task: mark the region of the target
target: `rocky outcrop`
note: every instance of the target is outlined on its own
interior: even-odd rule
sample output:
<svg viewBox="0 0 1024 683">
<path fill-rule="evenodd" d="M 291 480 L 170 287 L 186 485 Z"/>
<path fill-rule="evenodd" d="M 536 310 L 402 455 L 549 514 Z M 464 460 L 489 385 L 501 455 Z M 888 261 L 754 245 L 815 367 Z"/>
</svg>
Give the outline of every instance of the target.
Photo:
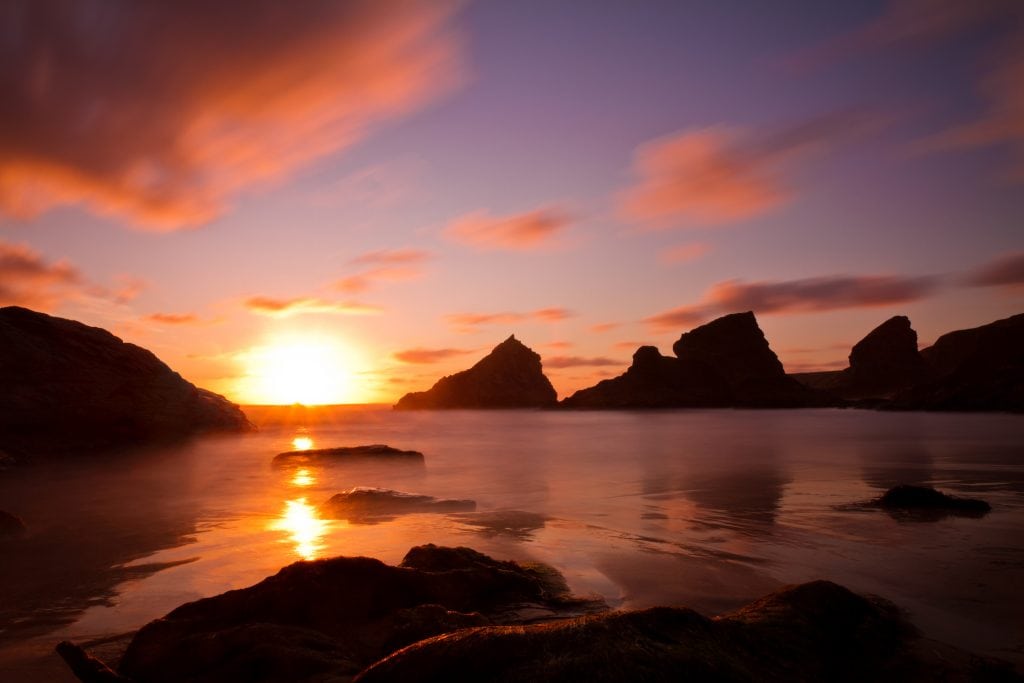
<svg viewBox="0 0 1024 683">
<path fill-rule="evenodd" d="M 302 466 L 314 464 L 339 463 L 361 460 L 390 460 L 422 462 L 425 458 L 421 452 L 413 450 L 404 450 L 381 444 L 301 450 L 283 452 L 276 455 L 272 461 L 275 466 Z"/>
<path fill-rule="evenodd" d="M 0 308 L 0 435 L 0 450 L 10 443 L 30 452 L 37 443 L 72 446 L 77 449 L 94 445 L 113 445 L 139 439 L 176 437 L 198 432 L 224 430 L 236 431 L 251 428 L 241 409 L 220 396 L 192 385 L 145 349 L 126 343 L 103 329 L 17 307 Z"/>
<path fill-rule="evenodd" d="M 662 607 L 514 627 L 479 627 L 425 640 L 389 656 L 355 677 L 360 683 L 474 680 L 485 681 L 787 681 L 897 681 L 965 680 L 978 681 L 1018 680 L 1008 665 L 980 659 L 921 637 L 892 604 L 878 598 L 861 596 L 825 580 L 782 589 L 734 613 L 710 619 L 690 609 Z"/>
<path fill-rule="evenodd" d="M 875 506 L 890 510 L 940 512 L 970 516 L 980 516 L 989 512 L 992 508 L 987 502 L 979 499 L 963 498 L 943 493 L 931 487 L 904 484 L 889 489 L 883 495 L 873 502 Z"/>
<path fill-rule="evenodd" d="M 345 680 L 378 659 L 406 645 L 431 636 L 471 626 L 516 622 L 516 610 L 526 606 L 540 607 L 549 613 L 579 613 L 601 608 L 603 604 L 571 598 L 562 576 L 551 568 L 498 561 L 467 548 L 448 548 L 429 545 L 412 548 L 398 567 L 367 557 L 344 557 L 292 564 L 256 585 L 186 604 L 143 627 L 134 637 L 117 668 L 117 675 L 139 682 L 290 681 Z M 77 661 L 84 660 L 66 645 Z"/>
<path fill-rule="evenodd" d="M 563 401 L 562 406 L 573 408 L 766 407 L 803 407 L 829 404 L 824 397 L 787 376 L 776 355 L 771 350 L 751 311 L 724 316 L 682 335 L 673 347 L 676 357 L 664 357 L 655 347 L 643 346 L 634 354 L 632 366 L 622 375 L 577 392 Z"/>
<path fill-rule="evenodd" d="M 1024 412 L 1024 313 L 975 328 L 951 332 L 942 336 L 930 347 L 921 352 L 927 368 L 926 378 L 895 396 L 892 406 L 898 409 L 960 411 L 999 411 Z"/>
<path fill-rule="evenodd" d="M 334 495 L 319 508 L 323 516 L 359 523 L 383 521 L 400 515 L 418 513 L 447 513 L 476 511 L 476 502 L 471 500 L 437 498 L 432 496 L 406 493 L 387 489 L 367 487 L 355 487 L 347 491 Z"/>
<path fill-rule="evenodd" d="M 470 369 L 442 378 L 429 391 L 408 393 L 394 407 L 398 409 L 516 408 L 531 408 L 553 406 L 557 400 L 556 392 L 543 372 L 540 356 L 517 340 L 513 335 L 496 347 Z"/>
</svg>

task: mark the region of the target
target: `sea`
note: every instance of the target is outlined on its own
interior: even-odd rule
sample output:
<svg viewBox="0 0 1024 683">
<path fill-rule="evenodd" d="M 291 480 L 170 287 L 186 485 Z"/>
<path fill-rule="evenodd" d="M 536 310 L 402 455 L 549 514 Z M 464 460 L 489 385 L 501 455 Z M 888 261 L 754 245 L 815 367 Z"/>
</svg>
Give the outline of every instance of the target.
<svg viewBox="0 0 1024 683">
<path fill-rule="evenodd" d="M 0 508 L 21 516 L 29 529 L 25 537 L 0 544 L 0 681 L 74 681 L 52 650 L 64 638 L 102 648 L 183 603 L 256 583 L 290 563 L 340 555 L 369 556 L 397 564 L 412 546 L 427 543 L 468 546 L 500 559 L 547 563 L 560 571 L 576 594 L 601 597 L 615 610 L 665 605 L 687 606 L 709 615 L 726 613 L 786 585 L 824 578 L 895 602 L 926 636 L 1024 666 L 1024 416 L 877 412 L 856 410 L 488 411 L 395 411 L 386 406 L 246 407 L 259 430 L 249 434 L 208 436 L 181 443 L 90 456 L 55 458 L 0 473 Z M 476 512 L 412 514 L 354 520 L 328 519 L 320 506 L 331 497 L 357 486 L 476 501 Z M 993 511 L 981 517 L 893 514 L 864 504 L 900 483 L 930 485 L 955 495 L 986 499 Z M 274 455 L 293 449 L 382 444 L 423 452 L 424 459 L 274 466 Z"/>
</svg>

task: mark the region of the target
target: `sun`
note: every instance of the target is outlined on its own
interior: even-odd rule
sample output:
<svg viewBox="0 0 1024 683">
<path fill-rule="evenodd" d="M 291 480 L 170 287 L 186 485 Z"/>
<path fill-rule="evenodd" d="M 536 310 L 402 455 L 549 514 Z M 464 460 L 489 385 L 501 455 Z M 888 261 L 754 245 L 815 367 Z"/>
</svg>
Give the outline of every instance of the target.
<svg viewBox="0 0 1024 683">
<path fill-rule="evenodd" d="M 362 397 L 354 378 L 357 367 L 353 353 L 338 342 L 328 338 L 309 335 L 297 335 L 273 340 L 266 345 L 254 348 L 240 355 L 245 371 L 238 393 L 244 402 L 252 404 L 281 405 L 292 404 L 317 405 L 359 402 Z"/>
</svg>

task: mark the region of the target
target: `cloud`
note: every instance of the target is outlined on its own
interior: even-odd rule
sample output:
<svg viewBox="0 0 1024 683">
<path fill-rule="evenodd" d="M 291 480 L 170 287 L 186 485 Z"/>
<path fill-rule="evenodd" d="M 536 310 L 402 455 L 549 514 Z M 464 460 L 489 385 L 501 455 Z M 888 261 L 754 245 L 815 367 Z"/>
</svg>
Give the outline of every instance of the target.
<svg viewBox="0 0 1024 683">
<path fill-rule="evenodd" d="M 572 223 L 567 215 L 561 211 L 553 208 L 543 208 L 534 211 L 502 217 L 492 217 L 486 212 L 476 212 L 455 220 L 443 230 L 444 236 L 454 241 L 482 250 L 511 250 L 526 251 L 552 247 L 557 244 L 556 238 Z"/>
<path fill-rule="evenodd" d="M 124 216 L 150 228 L 167 229 L 200 224 L 218 215 L 238 192 L 255 184 L 282 178 L 307 162 L 353 145 L 375 124 L 415 110 L 459 82 L 461 75 L 459 41 L 449 26 L 455 3 L 420 0 L 351 0 L 346 2 L 254 3 L 240 1 L 147 3 L 76 0 L 73 8 L 54 0 L 16 0 L 3 5 L 0 71 L 0 211 L 27 218 L 60 204 L 84 203 L 98 213 Z"/>
<path fill-rule="evenodd" d="M 800 157 L 819 152 L 876 127 L 879 121 L 858 112 L 846 111 L 822 116 L 782 129 L 762 131 L 748 131 L 722 126 L 687 130 L 642 145 L 635 153 L 633 167 L 636 183 L 618 195 L 618 213 L 627 220 L 658 228 L 680 225 L 713 225 L 737 222 L 767 213 L 790 201 L 793 195 L 785 180 L 786 171 Z"/>
<path fill-rule="evenodd" d="M 658 253 L 658 259 L 661 263 L 668 264 L 674 264 L 696 260 L 708 253 L 711 249 L 710 245 L 703 243 L 689 243 L 667 248 Z"/>
<path fill-rule="evenodd" d="M 575 356 L 558 356 L 544 359 L 542 364 L 547 368 L 558 368 L 556 369 L 579 367 L 601 367 L 624 366 L 629 364 L 622 361 L 604 357 L 591 357 L 591 358 Z"/>
<path fill-rule="evenodd" d="M 572 348 L 576 345 L 572 342 L 564 340 L 558 340 L 545 343 L 542 345 L 548 348 L 564 350 L 567 349 Z"/>
<path fill-rule="evenodd" d="M 390 266 L 401 265 L 414 265 L 423 263 L 432 257 L 432 253 L 426 250 L 410 248 L 372 251 L 361 255 L 351 260 L 351 263 L 358 265 L 371 265 L 375 266 L 386 265 Z"/>
<path fill-rule="evenodd" d="M 573 315 L 571 311 L 558 307 L 551 307 L 528 312 L 469 313 L 459 313 L 446 316 L 449 323 L 465 332 L 474 331 L 478 327 L 486 325 L 507 324 L 530 321 L 558 322 L 567 319 Z"/>
<path fill-rule="evenodd" d="M 472 349 L 463 349 L 449 348 L 433 349 L 415 348 L 396 352 L 392 355 L 395 359 L 401 362 L 411 364 L 432 364 L 455 357 L 465 355 L 472 352 Z"/>
<path fill-rule="evenodd" d="M 965 283 L 972 286 L 986 287 L 993 286 L 1017 286 L 1024 285 L 1024 252 L 1018 252 L 997 258 L 972 270 L 964 279 Z"/>
<path fill-rule="evenodd" d="M 368 289 L 378 282 L 390 282 L 405 281 L 421 277 L 423 273 L 420 265 L 431 258 L 431 253 L 425 250 L 411 249 L 398 249 L 396 250 L 382 250 L 366 253 L 354 259 L 350 263 L 369 267 L 357 273 L 338 280 L 334 285 L 336 289 L 350 293 L 358 293 Z"/>
<path fill-rule="evenodd" d="M 197 315 L 190 313 L 181 314 L 167 313 L 154 313 L 143 317 L 143 321 L 166 325 L 189 325 L 198 323 L 200 321 Z"/>
<path fill-rule="evenodd" d="M 931 294 L 939 282 L 935 277 L 857 276 L 837 275 L 784 281 L 745 282 L 740 280 L 730 280 L 714 284 L 698 303 L 673 309 L 643 320 L 655 330 L 668 331 L 700 324 L 712 316 L 733 312 L 751 310 L 758 314 L 771 314 L 817 312 L 864 307 L 878 307 L 917 301 Z"/>
<path fill-rule="evenodd" d="M 300 314 L 325 313 L 348 315 L 370 315 L 382 312 L 378 308 L 353 302 L 332 302 L 313 297 L 306 297 L 286 299 L 279 299 L 261 296 L 248 298 L 244 303 L 245 307 L 253 313 L 276 317 L 287 317 Z"/>
<path fill-rule="evenodd" d="M 593 325 L 590 328 L 591 331 L 599 334 L 608 332 L 616 329 L 621 327 L 621 323 L 615 322 L 608 322 L 606 323 L 601 323 Z"/>
<path fill-rule="evenodd" d="M 644 341 L 636 341 L 626 340 L 612 344 L 613 348 L 620 349 L 635 350 L 642 346 L 649 345 L 649 343 Z"/>
<path fill-rule="evenodd" d="M 14 244 L 0 240 L 0 305 L 15 305 L 44 310 L 52 310 L 65 300 L 79 296 L 86 283 L 77 269 L 67 261 L 47 262 L 41 254 L 25 244 Z"/>
</svg>

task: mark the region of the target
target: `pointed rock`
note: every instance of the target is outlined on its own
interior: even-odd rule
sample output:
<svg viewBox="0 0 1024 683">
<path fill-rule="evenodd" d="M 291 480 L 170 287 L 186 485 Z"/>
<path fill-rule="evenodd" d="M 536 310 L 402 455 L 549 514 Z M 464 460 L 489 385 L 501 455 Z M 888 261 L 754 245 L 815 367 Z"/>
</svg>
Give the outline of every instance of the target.
<svg viewBox="0 0 1024 683">
<path fill-rule="evenodd" d="M 408 393 L 394 407 L 398 409 L 508 408 L 529 408 L 553 406 L 557 400 L 557 395 L 549 380 L 543 373 L 540 356 L 519 341 L 512 335 L 469 369 L 440 379 L 429 391 Z"/>
</svg>

